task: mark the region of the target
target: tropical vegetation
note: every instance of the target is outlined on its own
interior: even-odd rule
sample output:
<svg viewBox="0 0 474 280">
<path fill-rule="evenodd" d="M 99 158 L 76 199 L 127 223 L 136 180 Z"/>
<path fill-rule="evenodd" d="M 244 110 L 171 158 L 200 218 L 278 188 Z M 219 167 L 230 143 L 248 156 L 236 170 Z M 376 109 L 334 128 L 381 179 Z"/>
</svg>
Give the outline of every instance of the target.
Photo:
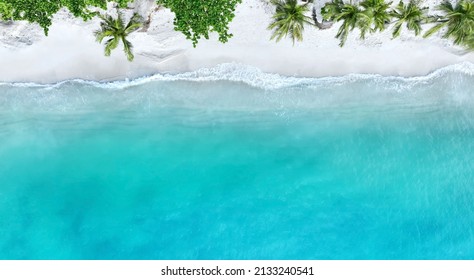
<svg viewBox="0 0 474 280">
<path fill-rule="evenodd" d="M 133 50 L 133 46 L 131 42 L 127 38 L 131 33 L 139 29 L 142 25 L 142 19 L 140 15 L 134 14 L 128 22 L 129 23 L 125 24 L 123 13 L 119 10 L 117 10 L 117 18 L 110 15 L 98 15 L 103 20 L 100 24 L 100 29 L 94 32 L 96 39 L 100 44 L 105 38 L 109 38 L 105 43 L 105 56 L 111 56 L 111 51 L 117 48 L 120 42 L 122 42 L 125 54 L 128 60 L 131 61 L 134 59 Z"/>
<path fill-rule="evenodd" d="M 13 14 L 12 13 L 13 11 L 11 5 L 7 3 L 1 2 L 0 3 L 0 20 L 4 20 L 3 21 L 12 19 Z"/>
<path fill-rule="evenodd" d="M 360 39 L 365 39 L 368 34 L 390 30 L 393 38 L 399 37 L 404 28 L 418 36 L 423 33 L 424 24 L 429 26 L 428 30 L 424 32 L 423 37 L 427 37 L 440 32 L 444 38 L 452 40 L 454 44 L 462 46 L 470 50 L 474 49 L 474 0 L 444 0 L 432 14 L 422 4 L 422 0 L 401 0 L 397 3 L 387 2 L 387 0 L 332 0 L 324 5 L 320 10 L 323 23 L 319 22 L 317 12 L 314 5 L 311 13 L 310 5 L 314 0 L 267 0 L 274 6 L 275 11 L 268 29 L 273 31 L 270 39 L 278 41 L 287 37 L 293 42 L 302 41 L 305 27 L 309 26 L 323 29 L 330 28 L 333 22 L 340 23 L 336 34 L 340 47 L 344 46 L 351 32 L 358 29 Z M 126 9 L 132 0 L 0 0 L 0 21 L 13 21 L 22 20 L 38 24 L 47 36 L 55 14 L 62 9 L 66 9 L 76 17 L 88 20 L 98 16 L 101 20 L 100 29 L 94 34 L 99 42 L 105 41 L 105 55 L 109 55 L 122 43 L 127 59 L 133 60 L 133 46 L 127 37 L 142 25 L 141 18 L 135 15 L 126 23 L 120 10 L 116 17 L 101 13 L 111 3 L 119 9 Z M 156 0 L 158 5 L 168 8 L 175 14 L 174 24 L 175 30 L 181 32 L 196 46 L 201 39 L 209 39 L 212 33 L 217 33 L 219 41 L 226 43 L 232 36 L 228 28 L 235 15 L 236 6 L 243 0 L 207 0 L 203 1 L 185 0 Z"/>
<path fill-rule="evenodd" d="M 423 24 L 434 24 L 422 37 L 428 37 L 438 32 L 442 32 L 444 38 L 451 39 L 454 43 L 470 50 L 474 50 L 474 0 L 444 0 L 437 8 L 438 14 L 428 14 L 428 8 L 421 5 L 421 0 L 409 0 L 408 4 L 402 0 L 395 4 L 381 0 L 363 0 L 356 2 L 349 0 L 330 0 L 321 9 L 321 14 L 324 21 L 329 22 L 341 22 L 335 37 L 340 40 L 340 47 L 344 46 L 350 33 L 357 29 L 360 33 L 360 39 L 365 39 L 367 33 L 381 32 L 392 26 L 392 38 L 400 37 L 403 25 L 417 36 L 421 34 Z M 280 39 L 288 36 L 294 41 L 301 41 L 303 37 L 303 26 L 308 23 L 306 14 L 308 3 L 299 3 L 295 0 L 270 0 L 275 6 L 275 12 L 269 28 L 275 31 L 270 39 Z M 323 29 L 322 25 L 318 23 L 316 12 L 313 8 L 312 16 L 318 28 Z"/>
<path fill-rule="evenodd" d="M 108 2 L 114 2 L 121 7 L 126 7 L 128 3 L 134 0 L 120 0 L 116 1 L 108 0 L 51 0 L 47 1 L 43 0 L 0 0 L 0 18 L 4 19 L 19 20 L 25 20 L 30 22 L 39 24 L 47 35 L 52 22 L 53 16 L 62 8 L 68 9 L 75 17 L 79 17 L 88 20 L 98 15 L 94 8 L 104 9 L 105 11 Z"/>
<path fill-rule="evenodd" d="M 391 16 L 395 19 L 392 33 L 393 39 L 400 36 L 403 24 L 407 25 L 406 26 L 407 30 L 413 31 L 416 35 L 420 35 L 422 28 L 422 23 L 428 19 L 426 13 L 428 9 L 427 7 L 421 7 L 419 1 L 415 0 L 412 0 L 406 4 L 402 1 L 391 11 Z"/>
<path fill-rule="evenodd" d="M 235 16 L 235 11 L 236 7 L 242 0 L 208 0 L 204 1 L 186 0 L 158 0 L 158 4 L 168 8 L 175 13 L 174 26 L 175 24 L 175 30 L 183 33 L 187 39 L 191 40 L 195 47 L 201 38 L 209 39 L 209 32 L 216 32 L 219 37 L 219 41 L 225 43 L 233 36 L 229 31 L 229 24 Z"/>
<path fill-rule="evenodd" d="M 276 11 L 272 18 L 273 20 L 268 27 L 269 30 L 273 30 L 273 33 L 271 37 L 271 40 L 275 39 L 278 43 L 282 38 L 289 36 L 292 40 L 294 45 L 295 41 L 302 41 L 303 37 L 304 25 L 312 25 L 312 18 L 305 14 L 309 11 L 308 4 L 299 5 L 297 0 L 271 0 L 271 3 L 276 6 Z"/>
<path fill-rule="evenodd" d="M 174 25 L 176 30 L 181 32 L 196 46 L 199 40 L 203 38 L 209 39 L 210 33 L 214 32 L 218 34 L 220 42 L 226 43 L 233 35 L 229 32 L 229 25 L 235 16 L 235 12 L 236 6 L 243 0 L 212 0 L 200 1 L 178 0 L 156 0 L 158 4 L 168 8 L 175 13 Z M 98 11 L 107 9 L 107 4 L 112 3 L 119 8 L 127 8 L 128 4 L 135 0 L 24 0 L 0 0 L 0 20 L 24 20 L 33 23 L 37 23 L 44 31 L 45 35 L 48 35 L 49 29 L 52 24 L 53 16 L 60 10 L 64 8 L 68 10 L 75 16 L 85 20 L 89 20 L 95 17 L 99 17 L 102 19 L 101 28 L 102 30 L 104 22 L 108 26 L 111 20 L 110 15 L 103 15 Z M 106 45 L 106 56 L 115 46 L 116 40 L 112 40 L 110 45 Z M 125 44 L 125 51 L 129 59 L 134 57 L 127 49 L 131 44 L 126 45 L 124 40 L 120 39 Z M 118 23 L 118 17 L 116 23 Z"/>
<path fill-rule="evenodd" d="M 370 25 L 371 21 L 367 13 L 358 5 L 350 3 L 345 3 L 341 0 L 333 0 L 327 4 L 323 7 L 321 12 L 324 19 L 330 21 L 342 22 L 342 23 L 335 37 L 340 40 L 340 47 L 344 46 L 350 32 L 357 28 L 360 30 L 360 38 L 364 39 L 366 32 L 370 29 Z"/>
<path fill-rule="evenodd" d="M 446 0 L 438 6 L 438 10 L 443 14 L 438 18 L 434 26 L 425 33 L 423 37 L 427 37 L 443 29 L 444 29 L 443 37 L 445 38 L 452 39 L 455 44 L 463 46 L 469 49 L 474 49 L 474 1 L 470 0 L 460 0 L 454 5 Z"/>
<path fill-rule="evenodd" d="M 366 16 L 366 27 L 372 32 L 380 31 L 384 31 L 389 23 L 391 19 L 391 15 L 389 10 L 392 2 L 387 2 L 384 0 L 365 0 L 359 4 L 364 9 L 364 13 Z"/>
</svg>

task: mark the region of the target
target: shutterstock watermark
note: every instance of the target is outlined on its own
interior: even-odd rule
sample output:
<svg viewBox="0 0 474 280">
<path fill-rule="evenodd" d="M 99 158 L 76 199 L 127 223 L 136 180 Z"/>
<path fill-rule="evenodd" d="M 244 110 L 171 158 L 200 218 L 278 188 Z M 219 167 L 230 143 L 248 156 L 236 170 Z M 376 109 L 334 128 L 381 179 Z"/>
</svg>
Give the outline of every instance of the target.
<svg viewBox="0 0 474 280">
<path fill-rule="evenodd" d="M 244 276 L 246 272 L 245 269 L 239 268 L 229 268 L 223 269 L 218 266 L 211 268 L 206 268 L 202 267 L 198 268 L 187 268 L 185 267 L 171 268 L 167 265 L 166 268 L 161 269 L 161 275 L 164 276 Z"/>
</svg>

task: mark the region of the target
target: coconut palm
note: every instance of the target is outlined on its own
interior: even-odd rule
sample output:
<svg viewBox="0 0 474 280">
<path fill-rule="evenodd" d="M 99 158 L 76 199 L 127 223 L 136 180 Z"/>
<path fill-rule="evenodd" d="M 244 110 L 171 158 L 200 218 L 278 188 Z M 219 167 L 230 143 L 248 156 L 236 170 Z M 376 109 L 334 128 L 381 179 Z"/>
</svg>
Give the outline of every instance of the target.
<svg viewBox="0 0 474 280">
<path fill-rule="evenodd" d="M 436 24 L 424 34 L 424 38 L 430 36 L 443 28 L 447 28 L 443 36 L 443 37 L 453 39 L 455 44 L 464 46 L 470 49 L 474 49 L 474 2 L 471 0 L 459 0 L 454 7 L 449 1 L 446 0 L 438 6 L 438 10 L 445 14 L 439 19 L 438 19 Z"/>
<path fill-rule="evenodd" d="M 309 11 L 308 4 L 299 5 L 297 0 L 271 0 L 271 2 L 276 8 L 275 14 L 273 16 L 273 21 L 268 27 L 269 30 L 274 30 L 270 40 L 276 39 L 277 42 L 283 38 L 289 36 L 292 40 L 294 45 L 296 39 L 298 41 L 303 41 L 303 37 L 304 25 L 307 24 L 312 25 L 311 17 L 310 17 L 305 14 Z"/>
<path fill-rule="evenodd" d="M 322 15 L 324 20 L 330 21 L 334 21 L 338 15 L 342 12 L 342 7 L 344 6 L 344 2 L 341 0 L 333 0 L 330 2 L 328 2 L 322 7 L 321 12 Z"/>
<path fill-rule="evenodd" d="M 383 31 L 390 22 L 392 16 L 389 11 L 389 7 L 391 6 L 392 2 L 387 3 L 385 0 L 365 0 L 359 4 L 366 10 L 364 11 L 367 15 L 367 18 L 371 27 L 370 31 L 374 32 L 377 31 Z"/>
<path fill-rule="evenodd" d="M 341 21 L 343 22 L 338 31 L 336 35 L 336 38 L 340 39 L 340 47 L 344 46 L 348 36 L 349 32 L 354 30 L 357 27 L 360 31 L 360 37 L 364 40 L 366 32 L 371 29 L 370 28 L 371 21 L 367 13 L 366 13 L 357 5 L 350 3 L 349 4 L 345 3 L 341 0 L 332 0 L 332 2 L 327 3 L 322 9 L 322 14 L 324 19 L 327 20 Z"/>
<path fill-rule="evenodd" d="M 395 18 L 393 31 L 392 33 L 393 39 L 399 36 L 401 32 L 402 25 L 405 23 L 408 30 L 415 32 L 415 35 L 419 35 L 422 29 L 421 24 L 427 20 L 426 12 L 428 8 L 420 6 L 420 2 L 416 0 L 412 0 L 406 5 L 402 0 L 399 3 L 391 13 L 391 15 Z"/>
<path fill-rule="evenodd" d="M 124 52 L 130 62 L 134 59 L 133 50 L 133 46 L 131 42 L 127 38 L 130 34 L 138 29 L 142 26 L 142 17 L 135 13 L 126 25 L 123 18 L 123 14 L 117 9 L 117 17 L 115 18 L 109 15 L 98 15 L 103 20 L 100 24 L 100 29 L 94 32 L 96 39 L 100 44 L 105 38 L 109 38 L 105 43 L 105 55 L 110 56 L 112 50 L 116 49 L 121 41 L 122 41 L 124 48 Z"/>
<path fill-rule="evenodd" d="M 317 9 L 315 4 L 313 4 L 312 11 L 312 16 L 314 23 L 315 26 L 322 30 L 331 28 L 334 22 L 332 21 L 328 21 L 323 18 L 321 22 L 320 21 L 318 18 L 318 16 Z M 313 2 L 315 1 L 311 0 L 312 3 L 315 3 Z"/>
</svg>

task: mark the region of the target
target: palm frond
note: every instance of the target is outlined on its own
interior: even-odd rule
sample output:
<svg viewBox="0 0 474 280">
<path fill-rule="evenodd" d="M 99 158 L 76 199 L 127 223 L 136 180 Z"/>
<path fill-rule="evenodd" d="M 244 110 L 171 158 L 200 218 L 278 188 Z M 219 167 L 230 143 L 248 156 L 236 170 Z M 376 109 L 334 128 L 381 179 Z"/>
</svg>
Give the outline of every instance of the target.
<svg viewBox="0 0 474 280">
<path fill-rule="evenodd" d="M 290 37 L 294 44 L 297 41 L 302 41 L 303 39 L 304 25 L 313 25 L 312 18 L 305 14 L 309 11 L 308 4 L 299 5 L 297 0 L 271 0 L 271 2 L 275 7 L 275 12 L 273 16 L 273 20 L 266 29 L 273 30 L 270 40 L 275 39 L 277 42 L 286 37 Z"/>
<path fill-rule="evenodd" d="M 348 37 L 349 32 L 357 28 L 360 30 L 360 38 L 365 38 L 366 33 L 370 30 L 370 22 L 368 18 L 367 14 L 356 5 L 352 4 L 345 4 L 342 2 L 338 3 L 343 5 L 337 9 L 339 12 L 333 16 L 333 19 L 337 21 L 343 21 L 343 22 L 336 36 L 340 41 L 340 46 L 343 47 Z"/>
<path fill-rule="evenodd" d="M 421 24 L 427 21 L 427 17 L 426 13 L 427 7 L 420 7 L 420 2 L 416 0 L 410 0 L 406 5 L 402 0 L 391 12 L 391 16 L 396 19 L 392 34 L 392 38 L 397 38 L 400 34 L 402 25 L 405 24 L 408 31 L 409 30 L 415 32 L 415 35 L 419 35 L 421 32 Z"/>
<path fill-rule="evenodd" d="M 441 28 L 445 27 L 448 23 L 449 22 L 442 22 L 444 23 L 439 23 L 434 26 L 427 31 L 423 36 L 423 38 L 426 38 L 433 35 L 434 33 L 438 32 Z"/>
<path fill-rule="evenodd" d="M 362 20 L 367 21 L 366 25 L 370 30 L 372 32 L 385 30 L 387 24 L 389 23 L 392 16 L 389 11 L 389 8 L 392 2 L 385 2 L 385 0 L 365 0 L 359 4 L 365 9 L 363 13 L 367 16 Z"/>
<path fill-rule="evenodd" d="M 131 42 L 129 41 L 124 37 L 122 37 L 122 41 L 124 46 L 124 52 L 127 57 L 127 58 L 129 61 L 133 61 L 134 57 L 133 52 L 133 46 Z"/>
<path fill-rule="evenodd" d="M 399 21 L 395 23 L 394 26 L 392 33 L 392 38 L 396 38 L 400 36 L 401 30 L 403 23 L 403 21 Z"/>
<path fill-rule="evenodd" d="M 113 37 L 109 39 L 108 39 L 105 44 L 105 56 L 109 56 L 111 55 L 111 51 L 117 48 L 119 43 L 119 37 Z"/>
<path fill-rule="evenodd" d="M 106 56 L 110 56 L 112 51 L 118 47 L 121 40 L 124 46 L 124 51 L 128 60 L 131 61 L 134 59 L 133 50 L 133 46 L 131 42 L 127 40 L 127 36 L 141 27 L 142 23 L 142 19 L 138 14 L 134 14 L 125 26 L 124 15 L 118 8 L 117 12 L 117 16 L 115 18 L 110 15 L 104 15 L 100 14 L 97 16 L 102 20 L 100 24 L 100 28 L 93 33 L 98 43 L 102 43 L 104 39 L 109 38 L 104 45 L 104 52 Z"/>
<path fill-rule="evenodd" d="M 135 13 L 132 17 L 128 23 L 125 28 L 125 33 L 128 34 L 129 34 L 139 29 L 143 24 L 143 19 L 139 14 Z"/>
</svg>

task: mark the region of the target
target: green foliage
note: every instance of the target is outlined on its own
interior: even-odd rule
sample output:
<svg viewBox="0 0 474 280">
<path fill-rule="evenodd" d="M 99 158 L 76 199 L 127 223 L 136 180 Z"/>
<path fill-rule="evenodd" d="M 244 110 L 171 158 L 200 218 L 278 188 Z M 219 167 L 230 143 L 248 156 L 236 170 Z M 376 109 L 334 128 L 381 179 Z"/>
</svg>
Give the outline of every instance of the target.
<svg viewBox="0 0 474 280">
<path fill-rule="evenodd" d="M 130 62 L 134 59 L 133 50 L 133 46 L 131 42 L 127 40 L 127 36 L 138 29 L 142 26 L 142 18 L 138 14 L 134 14 L 126 26 L 125 24 L 123 14 L 117 9 L 117 17 L 115 18 L 109 15 L 98 15 L 102 20 L 99 31 L 98 29 L 94 34 L 97 40 L 100 44 L 105 38 L 109 38 L 105 43 L 105 55 L 110 56 L 112 50 L 116 49 L 121 41 L 122 41 L 124 48 L 124 52 Z"/>
<path fill-rule="evenodd" d="M 390 22 L 391 18 L 391 14 L 390 13 L 389 8 L 392 2 L 387 3 L 385 0 L 365 0 L 359 4 L 364 8 L 364 13 L 366 13 L 368 22 L 371 28 L 370 31 L 373 32 L 380 31 L 384 31 L 386 27 Z"/>
<path fill-rule="evenodd" d="M 368 29 L 370 30 L 372 20 L 370 19 L 368 14 L 357 5 L 344 3 L 342 0 L 332 0 L 331 2 L 326 4 L 322 9 L 322 15 L 325 20 L 342 21 L 342 24 L 337 32 L 336 36 L 340 41 L 340 47 L 344 46 L 348 36 L 348 34 L 356 28 L 360 29 L 360 36 L 363 40 Z"/>
<path fill-rule="evenodd" d="M 274 30 L 270 40 L 276 39 L 277 42 L 281 40 L 284 37 L 290 36 L 294 44 L 296 39 L 298 41 L 303 41 L 303 37 L 304 25 L 306 24 L 313 25 L 311 17 L 304 15 L 309 11 L 308 4 L 300 5 L 298 4 L 297 0 L 271 0 L 271 4 L 275 5 L 276 10 L 273 16 L 273 21 L 268 27 L 269 30 Z"/>
<path fill-rule="evenodd" d="M 8 3 L 0 2 L 0 20 L 8 20 L 12 19 L 13 15 L 13 11 L 12 6 Z"/>
<path fill-rule="evenodd" d="M 446 0 L 438 6 L 438 10 L 442 12 L 443 16 L 439 19 L 435 25 L 424 34 L 424 38 L 430 36 L 445 27 L 446 30 L 443 36 L 445 38 L 449 38 L 453 40 L 455 44 L 463 46 L 469 49 L 474 49 L 474 4 L 473 0 L 459 0 L 454 7 L 449 1 Z"/>
<path fill-rule="evenodd" d="M 226 43 L 232 36 L 228 26 L 235 16 L 235 12 L 236 6 L 243 0 L 158 0 L 157 3 L 169 8 L 175 15 L 174 23 L 176 31 L 182 32 L 186 37 L 188 39 L 192 41 L 194 48 L 201 38 L 209 39 L 209 33 L 214 32 L 218 33 L 219 39 L 222 43 Z"/>
<path fill-rule="evenodd" d="M 419 35 L 422 29 L 421 24 L 427 20 L 426 12 L 428 8 L 426 7 L 420 7 L 419 1 L 415 0 L 410 0 L 409 4 L 405 4 L 402 0 L 399 3 L 391 13 L 392 17 L 396 18 L 392 34 L 393 38 L 397 38 L 400 34 L 402 25 L 405 23 L 408 30 L 415 32 L 415 35 Z"/>
<path fill-rule="evenodd" d="M 118 5 L 123 7 L 134 0 L 121 0 L 117 1 L 107 0 L 0 0 L 0 14 L 1 18 L 10 18 L 14 20 L 25 20 L 34 23 L 38 23 L 43 28 L 46 35 L 48 34 L 49 27 L 51 26 L 53 16 L 62 8 L 67 8 L 74 16 L 83 18 L 86 21 L 97 14 L 90 9 L 94 7 L 105 9 L 108 2 L 116 2 Z M 1 8 L 6 6 L 6 9 Z"/>
<path fill-rule="evenodd" d="M 344 4 L 342 0 L 332 0 L 332 1 L 325 4 L 321 9 L 321 13 L 323 17 L 324 20 L 331 21 L 335 21 L 338 14 L 342 13 L 342 8 Z"/>
</svg>

